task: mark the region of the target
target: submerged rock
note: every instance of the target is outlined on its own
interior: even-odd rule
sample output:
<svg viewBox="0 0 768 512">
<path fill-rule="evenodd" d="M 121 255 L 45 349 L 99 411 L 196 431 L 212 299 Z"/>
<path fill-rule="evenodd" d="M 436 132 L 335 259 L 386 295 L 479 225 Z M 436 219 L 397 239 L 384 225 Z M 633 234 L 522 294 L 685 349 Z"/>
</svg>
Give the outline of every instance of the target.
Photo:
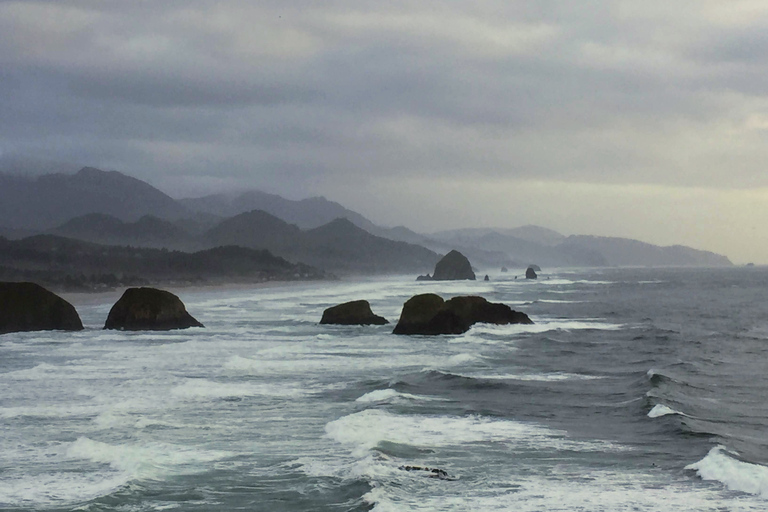
<svg viewBox="0 0 768 512">
<path fill-rule="evenodd" d="M 475 274 L 468 259 L 462 254 L 456 250 L 452 250 L 441 259 L 436 265 L 432 277 L 435 280 L 476 280 Z"/>
<path fill-rule="evenodd" d="M 140 288 L 128 288 L 123 295 L 112 307 L 103 329 L 135 330 L 164 330 L 183 329 L 191 327 L 205 327 L 187 312 L 183 303 L 176 295 L 167 291 L 153 288 L 144 287 Z"/>
<path fill-rule="evenodd" d="M 537 279 L 537 275 L 536 272 L 533 267 L 528 267 L 526 271 L 526 279 Z"/>
<path fill-rule="evenodd" d="M 455 297 L 447 301 L 435 294 L 421 294 L 413 297 L 405 303 L 399 320 L 393 332 L 395 334 L 415 334 L 428 335 L 451 334 L 461 334 L 467 331 L 474 323 L 511 324 L 529 324 L 533 323 L 526 314 L 512 310 L 509 306 L 498 303 L 491 303 L 482 297 L 476 296 L 465 296 Z"/>
<path fill-rule="evenodd" d="M 451 477 L 445 470 L 438 468 L 432 468 L 428 467 L 418 466 L 404 465 L 406 466 L 400 466 L 398 469 L 406 471 L 413 471 L 426 472 L 430 478 L 436 478 L 444 480 L 454 480 L 455 478 Z"/>
<path fill-rule="evenodd" d="M 326 309 L 323 314 L 320 324 L 359 325 L 383 325 L 389 323 L 386 319 L 373 313 L 367 300 L 358 300 L 337 305 Z"/>
<path fill-rule="evenodd" d="M 39 285 L 29 282 L 0 282 L 0 334 L 15 332 L 50 330 L 78 331 L 83 329 L 82 322 L 75 308 L 67 301 Z"/>
</svg>

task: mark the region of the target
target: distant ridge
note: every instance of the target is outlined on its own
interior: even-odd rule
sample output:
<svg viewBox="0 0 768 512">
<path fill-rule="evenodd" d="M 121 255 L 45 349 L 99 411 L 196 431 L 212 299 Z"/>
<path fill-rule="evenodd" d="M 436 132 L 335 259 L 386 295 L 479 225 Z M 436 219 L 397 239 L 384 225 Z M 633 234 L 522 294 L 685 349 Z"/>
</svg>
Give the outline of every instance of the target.
<svg viewBox="0 0 768 512">
<path fill-rule="evenodd" d="M 336 219 L 322 226 L 305 231 L 266 212 L 254 210 L 223 221 L 202 236 L 207 244 L 239 245 L 254 248 L 267 249 L 293 261 L 301 261 L 320 268 L 341 273 L 384 273 L 421 272 L 431 269 L 439 258 L 438 254 L 420 246 L 378 237 L 360 228 L 347 219 Z"/>
<path fill-rule="evenodd" d="M 93 213 L 74 218 L 50 231 L 52 234 L 107 245 L 127 245 L 154 248 L 194 249 L 198 244 L 188 232 L 169 221 L 150 215 L 145 215 L 135 222 L 127 223 L 113 216 L 99 213 Z"/>
<path fill-rule="evenodd" d="M 347 218 L 357 226 L 369 231 L 378 229 L 378 227 L 359 213 L 350 210 L 335 202 L 330 201 L 323 197 L 315 197 L 299 200 L 290 200 L 277 195 L 271 194 L 256 190 L 252 190 L 236 194 L 218 194 L 195 198 L 182 199 L 178 202 L 190 210 L 212 214 L 224 217 L 230 217 L 255 210 L 260 210 L 271 214 L 302 229 L 311 229 L 328 223 L 338 218 Z"/>
<path fill-rule="evenodd" d="M 105 171 L 85 166 L 75 174 L 51 174 L 30 178 L 0 174 L 0 225 L 7 228 L 44 230 L 59 226 L 72 218 L 92 213 L 108 214 L 125 221 L 135 221 L 146 215 L 172 219 L 190 216 L 190 211 L 166 194 L 144 182 L 115 171 Z"/>
</svg>

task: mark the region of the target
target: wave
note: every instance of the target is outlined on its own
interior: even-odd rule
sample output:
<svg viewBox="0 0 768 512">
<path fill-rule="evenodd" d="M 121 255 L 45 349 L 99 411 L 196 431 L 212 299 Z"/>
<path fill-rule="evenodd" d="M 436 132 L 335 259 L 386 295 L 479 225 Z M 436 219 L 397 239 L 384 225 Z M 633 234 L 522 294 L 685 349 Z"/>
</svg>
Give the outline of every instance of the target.
<svg viewBox="0 0 768 512">
<path fill-rule="evenodd" d="M 651 418 L 656 418 L 668 415 L 678 415 L 685 416 L 684 414 L 669 407 L 663 404 L 657 404 L 650 410 L 647 416 Z"/>
<path fill-rule="evenodd" d="M 184 383 L 172 389 L 171 393 L 176 396 L 189 399 L 222 399 L 255 396 L 288 397 L 297 397 L 307 395 L 311 392 L 294 385 L 277 384 L 231 383 L 221 383 L 203 379 L 189 379 Z"/>
<path fill-rule="evenodd" d="M 98 463 L 107 464 L 114 470 L 121 472 L 127 481 L 135 479 L 156 480 L 172 474 L 191 474 L 203 472 L 208 468 L 204 464 L 221 460 L 236 455 L 232 452 L 199 450 L 180 445 L 174 445 L 156 442 L 142 445 L 138 444 L 109 444 L 84 437 L 80 437 L 67 448 L 67 455 L 74 459 L 83 459 Z"/>
<path fill-rule="evenodd" d="M 378 389 L 365 394 L 356 399 L 356 402 L 367 403 L 387 402 L 398 401 L 446 401 L 447 399 L 436 397 L 425 396 L 399 392 L 393 389 Z"/>
<path fill-rule="evenodd" d="M 768 467 L 756 464 L 741 461 L 736 458 L 737 454 L 728 451 L 724 446 L 720 445 L 711 449 L 703 459 L 695 463 L 688 465 L 685 469 L 695 471 L 704 480 L 721 482 L 730 490 L 739 491 L 759 496 L 768 499 Z"/>
<path fill-rule="evenodd" d="M 498 442 L 521 449 L 539 450 L 543 448 L 578 451 L 622 451 L 620 447 L 608 442 L 569 440 L 565 432 L 533 424 L 480 416 L 455 417 L 451 416 L 402 415 L 376 409 L 369 409 L 337 419 L 326 424 L 325 431 L 328 436 L 339 443 L 350 447 L 355 455 L 364 456 L 384 441 L 425 448 L 445 446 L 457 446 L 482 442 L 491 443 Z"/>
</svg>

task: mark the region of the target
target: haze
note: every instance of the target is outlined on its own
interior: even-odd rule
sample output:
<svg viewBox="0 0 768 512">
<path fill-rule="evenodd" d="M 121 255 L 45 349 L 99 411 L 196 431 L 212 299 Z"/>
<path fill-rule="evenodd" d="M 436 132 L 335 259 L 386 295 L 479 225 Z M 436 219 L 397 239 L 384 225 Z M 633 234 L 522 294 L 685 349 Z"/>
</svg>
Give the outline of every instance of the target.
<svg viewBox="0 0 768 512">
<path fill-rule="evenodd" d="M 762 1 L 623 1 L 343 2 L 203 1 L 128 2 L 0 0 L 0 169 L 31 173 L 59 162 L 117 170 L 150 182 L 177 198 L 252 187 L 294 198 L 323 194 L 383 225 L 404 225 L 422 231 L 467 227 L 510 227 L 533 224 L 571 233 L 630 237 L 657 244 L 683 244 L 728 255 L 735 262 L 768 263 L 768 172 L 768 4 Z"/>
</svg>

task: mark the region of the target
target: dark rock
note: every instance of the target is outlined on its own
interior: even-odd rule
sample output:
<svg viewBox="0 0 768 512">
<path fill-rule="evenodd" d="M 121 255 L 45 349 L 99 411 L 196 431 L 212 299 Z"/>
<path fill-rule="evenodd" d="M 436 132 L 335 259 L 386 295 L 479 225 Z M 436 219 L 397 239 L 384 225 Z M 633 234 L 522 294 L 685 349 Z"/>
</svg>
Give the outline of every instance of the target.
<svg viewBox="0 0 768 512">
<path fill-rule="evenodd" d="M 535 270 L 532 267 L 528 267 L 526 271 L 526 279 L 537 279 L 537 275 Z"/>
<path fill-rule="evenodd" d="M 419 275 L 416 280 L 419 281 L 432 281 L 433 279 L 431 275 L 429 274 L 425 274 L 427 275 Z"/>
<path fill-rule="evenodd" d="M 428 293 L 414 296 L 405 303 L 398 323 L 393 332 L 396 334 L 418 334 L 425 330 L 429 323 L 438 312 L 445 302 L 439 295 Z"/>
<path fill-rule="evenodd" d="M 535 264 L 530 264 L 529 267 L 533 269 L 533 270 L 537 272 L 541 272 L 542 271 L 541 267 Z"/>
<path fill-rule="evenodd" d="M 504 273 L 508 272 L 508 268 L 504 266 L 501 268 L 501 272 Z"/>
<path fill-rule="evenodd" d="M 421 294 L 413 297 L 404 304 L 400 319 L 393 332 L 395 334 L 419 334 L 423 335 L 460 334 L 466 332 L 474 324 L 479 322 L 498 324 L 529 324 L 533 323 L 527 315 L 513 310 L 506 305 L 497 303 L 491 303 L 482 297 L 474 296 L 467 296 L 455 297 L 446 302 L 437 294 Z"/>
<path fill-rule="evenodd" d="M 432 278 L 435 280 L 475 280 L 476 278 L 469 261 L 465 256 L 456 250 L 452 250 L 441 259 L 436 265 Z"/>
<path fill-rule="evenodd" d="M 162 330 L 183 329 L 191 327 L 205 327 L 187 312 L 183 303 L 177 296 L 167 291 L 151 288 L 128 288 L 110 311 L 103 329 L 136 330 Z"/>
<path fill-rule="evenodd" d="M 454 480 L 454 478 L 450 477 L 448 473 L 443 469 L 418 466 L 405 465 L 399 467 L 400 470 L 409 471 L 422 471 L 427 473 L 430 478 L 438 478 L 444 480 Z"/>
<path fill-rule="evenodd" d="M 324 311 L 320 324 L 358 325 L 383 325 L 389 323 L 386 319 L 373 313 L 367 300 L 358 300 L 337 305 L 329 308 Z"/>
<path fill-rule="evenodd" d="M 26 282 L 0 282 L 0 334 L 27 331 L 56 330 L 76 331 L 84 329 L 81 320 L 75 309 L 70 303 L 46 289 L 34 283 Z"/>
<path fill-rule="evenodd" d="M 489 277 L 490 276 L 486 275 L 485 274 L 484 281 L 489 281 Z"/>
</svg>

